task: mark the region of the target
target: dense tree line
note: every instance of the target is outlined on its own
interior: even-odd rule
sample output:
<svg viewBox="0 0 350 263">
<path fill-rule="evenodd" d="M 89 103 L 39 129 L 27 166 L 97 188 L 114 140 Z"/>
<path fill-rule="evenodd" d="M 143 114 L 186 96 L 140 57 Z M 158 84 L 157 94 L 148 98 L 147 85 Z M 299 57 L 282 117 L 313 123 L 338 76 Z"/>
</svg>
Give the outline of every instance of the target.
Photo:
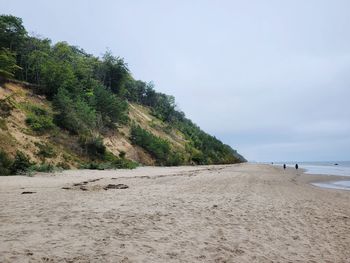
<svg viewBox="0 0 350 263">
<path fill-rule="evenodd" d="M 191 162 L 200 164 L 221 163 L 232 163 L 245 160 L 228 146 L 211 136 L 207 134 L 185 117 L 184 113 L 176 109 L 175 98 L 155 91 L 153 84 L 134 79 L 123 59 L 114 56 L 108 51 L 100 58 L 88 54 L 79 47 L 72 46 L 65 42 L 52 43 L 49 39 L 30 36 L 24 27 L 21 19 L 10 15 L 1 15 L 0 20 L 0 77 L 13 78 L 37 85 L 34 91 L 44 95 L 53 102 L 54 108 L 57 113 L 54 120 L 57 125 L 84 138 L 95 137 L 98 142 L 98 134 L 128 122 L 128 101 L 144 105 L 150 108 L 153 114 L 164 122 L 177 128 L 185 135 L 188 142 L 187 153 L 192 157 L 188 160 L 174 156 L 169 144 L 133 126 L 131 139 L 134 143 L 146 148 L 161 164 Z M 161 159 L 171 155 L 168 159 Z M 169 160 L 173 158 L 177 161 Z"/>
<path fill-rule="evenodd" d="M 122 59 L 113 57 L 108 51 L 101 60 L 88 54 L 81 49 L 63 42 L 52 45 L 50 40 L 29 36 L 23 26 L 20 18 L 9 16 L 0 16 L 0 38 L 1 56 L 5 58 L 0 60 L 7 66 L 1 66 L 5 77 L 13 76 L 17 79 L 38 85 L 37 92 L 46 95 L 48 99 L 53 100 L 57 111 L 61 113 L 57 120 L 60 125 L 74 133 L 89 132 L 99 127 L 110 126 L 114 124 L 124 124 L 127 120 L 127 102 L 117 95 L 122 94 L 123 86 L 123 80 L 129 78 L 129 72 L 126 65 Z"/>
</svg>

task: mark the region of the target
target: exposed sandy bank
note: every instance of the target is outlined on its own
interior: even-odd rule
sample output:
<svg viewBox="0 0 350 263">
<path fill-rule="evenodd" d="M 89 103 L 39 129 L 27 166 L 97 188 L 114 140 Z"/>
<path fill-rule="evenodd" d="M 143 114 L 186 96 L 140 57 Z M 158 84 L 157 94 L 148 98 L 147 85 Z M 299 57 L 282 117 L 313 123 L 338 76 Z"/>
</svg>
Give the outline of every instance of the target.
<svg viewBox="0 0 350 263">
<path fill-rule="evenodd" d="M 54 176 L 40 175 L 33 177 L 0 177 L 0 262 L 350 262 L 350 191 L 320 189 L 309 184 L 310 180 L 323 180 L 328 177 L 305 175 L 293 169 L 284 170 L 266 165 L 242 164 L 244 165 L 164 168 L 145 167 L 130 171 L 67 171 Z M 128 189 L 102 189 L 109 184 L 126 184 Z M 20 194 L 23 192 L 36 192 L 32 194 Z"/>
</svg>

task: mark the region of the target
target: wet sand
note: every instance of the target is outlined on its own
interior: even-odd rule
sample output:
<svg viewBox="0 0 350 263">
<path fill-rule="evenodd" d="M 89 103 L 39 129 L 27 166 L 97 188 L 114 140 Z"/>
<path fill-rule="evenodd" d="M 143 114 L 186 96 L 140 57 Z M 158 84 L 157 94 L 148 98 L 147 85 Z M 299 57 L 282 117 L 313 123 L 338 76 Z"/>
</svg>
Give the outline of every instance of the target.
<svg viewBox="0 0 350 263">
<path fill-rule="evenodd" d="M 309 183 L 331 180 L 329 176 L 304 175 L 301 171 L 290 168 L 286 170 L 268 165 L 242 164 L 241 165 L 162 168 L 146 167 L 133 170 L 101 171 L 78 170 L 48 175 L 0 177 L 0 262 L 350 262 L 350 191 L 317 188 Z M 340 177 L 331 177 L 332 181 Z"/>
</svg>

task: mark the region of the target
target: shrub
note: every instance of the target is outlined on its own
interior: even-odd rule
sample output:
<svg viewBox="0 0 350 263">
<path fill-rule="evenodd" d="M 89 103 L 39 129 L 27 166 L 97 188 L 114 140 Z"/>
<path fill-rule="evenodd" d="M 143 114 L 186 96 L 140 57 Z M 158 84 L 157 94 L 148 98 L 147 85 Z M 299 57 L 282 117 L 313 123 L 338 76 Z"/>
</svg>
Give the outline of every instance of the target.
<svg viewBox="0 0 350 263">
<path fill-rule="evenodd" d="M 137 167 L 138 163 L 135 162 L 124 158 L 119 158 L 114 155 L 110 152 L 106 151 L 102 161 L 100 162 L 94 161 L 96 162 L 86 163 L 80 166 L 82 167 L 80 168 L 85 169 L 101 170 L 110 169 L 133 169 Z"/>
<path fill-rule="evenodd" d="M 8 117 L 10 115 L 13 108 L 13 106 L 9 103 L 8 99 L 4 99 L 0 100 L 0 116 L 4 118 Z"/>
<path fill-rule="evenodd" d="M 54 127 L 53 120 L 53 119 L 48 113 L 45 109 L 40 108 L 36 106 L 32 106 L 31 108 L 31 112 L 27 115 L 26 122 L 27 125 L 30 126 L 33 131 L 41 133 L 50 130 Z"/>
<path fill-rule="evenodd" d="M 130 140 L 131 138 L 132 143 L 140 146 L 150 153 L 150 154 L 154 156 L 159 164 L 166 164 L 168 158 L 170 153 L 170 146 L 168 142 L 168 141 L 162 139 L 143 129 L 139 126 L 132 126 Z"/>
<path fill-rule="evenodd" d="M 193 155 L 191 157 L 192 161 L 196 163 L 201 165 L 206 164 L 208 164 L 206 157 L 204 156 L 202 152 L 195 152 L 197 153 L 193 153 Z"/>
<path fill-rule="evenodd" d="M 32 112 L 36 115 L 39 116 L 47 116 L 48 114 L 47 110 L 44 109 L 40 107 L 35 105 L 31 105 L 30 107 Z"/>
<path fill-rule="evenodd" d="M 120 151 L 119 156 L 119 158 L 124 159 L 125 159 L 126 153 L 125 151 Z"/>
<path fill-rule="evenodd" d="M 54 172 L 56 168 L 55 166 L 50 163 L 41 163 L 43 164 L 39 164 L 31 166 L 29 170 L 39 172 Z"/>
<path fill-rule="evenodd" d="M 184 159 L 182 154 L 180 153 L 172 152 L 168 157 L 166 163 L 167 166 L 177 166 L 183 164 L 184 164 Z"/>
<path fill-rule="evenodd" d="M 80 142 L 82 146 L 85 150 L 88 155 L 93 158 L 103 159 L 105 155 L 106 151 L 106 147 L 104 146 L 103 141 L 101 137 L 80 137 Z"/>
<path fill-rule="evenodd" d="M 6 121 L 4 118 L 3 120 L 0 116 L 0 129 L 4 130 L 8 130 L 7 126 Z"/>
<path fill-rule="evenodd" d="M 59 162 L 57 165 L 57 167 L 61 168 L 65 170 L 67 170 L 71 168 L 69 164 L 63 162 Z"/>
<path fill-rule="evenodd" d="M 97 170 L 116 169 L 133 169 L 137 167 L 138 167 L 138 163 L 134 162 L 130 160 L 124 159 L 118 159 L 113 162 L 94 162 L 82 164 L 80 168 L 85 169 Z"/>
<path fill-rule="evenodd" d="M 104 159 L 107 163 L 110 163 L 110 166 L 107 168 L 105 169 L 133 169 L 137 167 L 138 165 L 139 164 L 135 162 L 127 159 L 126 160 L 125 155 L 126 153 L 123 151 L 120 152 L 119 157 L 119 158 L 112 154 L 111 152 L 107 151 L 106 151 Z"/>
<path fill-rule="evenodd" d="M 105 168 L 100 164 L 102 163 L 92 162 L 90 163 L 86 163 L 82 164 L 80 168 L 83 169 L 99 170 L 104 170 Z"/>
<path fill-rule="evenodd" d="M 0 150 L 0 175 L 9 175 L 11 173 L 11 169 L 12 161 L 7 154 L 7 153 L 2 150 Z"/>
<path fill-rule="evenodd" d="M 120 169 L 133 169 L 139 166 L 139 164 L 133 161 L 127 159 L 119 158 L 112 163 L 113 164 L 113 168 Z"/>
<path fill-rule="evenodd" d="M 56 156 L 56 154 L 54 150 L 51 146 L 47 144 L 35 143 L 35 145 L 39 148 L 39 152 L 38 150 L 37 155 L 43 158 L 51 158 Z"/>
<path fill-rule="evenodd" d="M 11 166 L 10 170 L 12 174 L 22 174 L 27 172 L 32 165 L 32 164 L 29 159 L 29 157 L 22 152 L 17 150 L 15 158 Z"/>
</svg>

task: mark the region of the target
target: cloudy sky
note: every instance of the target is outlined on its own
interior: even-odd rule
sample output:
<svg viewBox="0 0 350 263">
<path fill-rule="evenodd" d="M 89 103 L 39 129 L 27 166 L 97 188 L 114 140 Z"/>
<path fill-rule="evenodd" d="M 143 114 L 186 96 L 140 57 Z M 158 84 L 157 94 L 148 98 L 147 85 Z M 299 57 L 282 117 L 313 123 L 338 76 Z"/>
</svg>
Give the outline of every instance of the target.
<svg viewBox="0 0 350 263">
<path fill-rule="evenodd" d="M 1 12 L 21 17 L 28 31 L 50 38 L 55 42 L 63 40 L 83 48 L 88 52 L 100 56 L 108 47 L 116 55 L 124 57 L 135 78 L 154 82 L 158 91 L 174 95 L 180 108 L 198 125 L 236 149 L 248 159 L 257 161 L 350 160 L 350 1 L 330 0 L 254 0 L 217 0 L 158 0 L 92 1 L 82 0 L 38 1 L 0 0 Z"/>
</svg>

